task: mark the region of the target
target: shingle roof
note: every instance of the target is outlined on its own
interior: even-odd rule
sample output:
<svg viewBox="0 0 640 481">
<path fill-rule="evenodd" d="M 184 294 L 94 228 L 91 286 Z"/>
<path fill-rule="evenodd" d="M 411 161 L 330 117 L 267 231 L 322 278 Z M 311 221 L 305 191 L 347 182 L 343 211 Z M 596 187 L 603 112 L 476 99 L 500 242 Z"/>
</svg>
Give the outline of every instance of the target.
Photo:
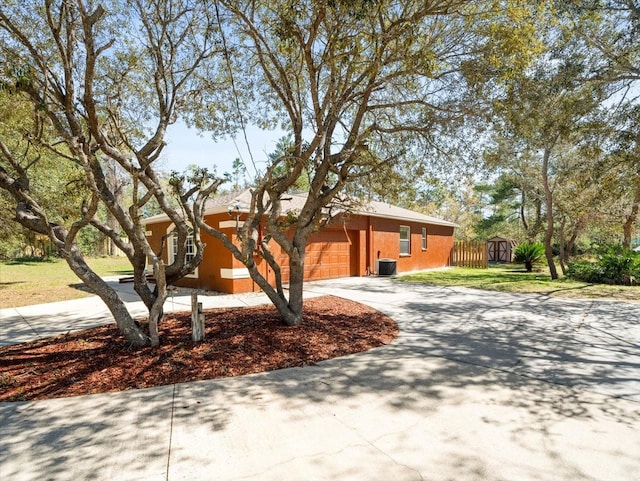
<svg viewBox="0 0 640 481">
<path fill-rule="evenodd" d="M 356 213 L 363 215 L 370 215 L 376 217 L 427 223 L 430 224 L 457 227 L 455 223 L 427 215 L 414 211 L 382 202 L 376 201 L 371 201 L 361 208 L 356 210 Z"/>
<path fill-rule="evenodd" d="M 371 201 L 362 203 L 351 210 L 352 214 L 367 215 L 375 217 L 417 222 L 454 227 L 458 224 L 441 219 L 379 201 Z M 246 189 L 240 192 L 222 195 L 208 200 L 205 206 L 205 215 L 233 211 L 246 212 L 250 209 L 251 195 L 250 189 Z M 307 193 L 301 194 L 292 194 L 282 198 L 282 212 L 301 210 L 307 198 Z M 150 224 L 168 220 L 168 216 L 161 214 L 145 219 L 145 223 Z"/>
</svg>

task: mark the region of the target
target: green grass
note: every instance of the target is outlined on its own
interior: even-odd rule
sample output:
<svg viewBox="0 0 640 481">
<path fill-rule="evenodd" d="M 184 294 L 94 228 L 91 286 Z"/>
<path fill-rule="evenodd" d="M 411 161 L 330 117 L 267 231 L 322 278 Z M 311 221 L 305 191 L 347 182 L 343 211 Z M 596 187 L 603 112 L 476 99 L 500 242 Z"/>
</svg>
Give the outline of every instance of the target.
<svg viewBox="0 0 640 481">
<path fill-rule="evenodd" d="M 51 259 L 46 261 L 30 260 L 0 261 L 0 308 L 14 307 L 79 298 L 92 295 L 70 269 L 64 260 L 58 259 Z M 132 269 L 126 257 L 114 257 L 110 258 L 93 258 L 86 261 L 100 276 L 128 275 L 132 273 Z"/>
<path fill-rule="evenodd" d="M 547 270 L 529 273 L 517 265 L 492 265 L 487 269 L 455 268 L 422 272 L 398 277 L 400 281 L 435 285 L 467 287 L 495 291 L 521 293 L 532 293 L 549 296 L 559 297 L 640 301 L 640 286 L 617 286 L 585 283 L 566 278 L 552 281 Z"/>
<path fill-rule="evenodd" d="M 484 269 L 455 268 L 429 271 L 399 277 L 399 281 L 451 286 L 457 286 L 507 292 L 532 293 L 550 296 L 581 298 L 590 298 L 640 301 L 640 286 L 615 286 L 584 283 L 564 278 L 553 282 L 546 271 L 527 273 L 519 266 L 511 265 L 497 265 Z M 0 262 L 0 308 L 14 307 L 86 297 L 91 294 L 71 271 L 65 262 L 59 259 L 53 259 L 48 261 L 38 261 L 24 260 Z M 131 266 L 126 258 L 89 258 L 88 263 L 100 276 L 127 275 L 132 274 Z"/>
</svg>

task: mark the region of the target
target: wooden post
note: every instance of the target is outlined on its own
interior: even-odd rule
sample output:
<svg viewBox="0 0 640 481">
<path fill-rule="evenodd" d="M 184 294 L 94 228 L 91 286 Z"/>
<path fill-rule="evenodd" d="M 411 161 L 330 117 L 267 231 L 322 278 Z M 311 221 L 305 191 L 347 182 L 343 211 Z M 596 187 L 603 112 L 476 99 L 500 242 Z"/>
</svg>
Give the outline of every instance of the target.
<svg viewBox="0 0 640 481">
<path fill-rule="evenodd" d="M 205 336 L 204 324 L 205 318 L 203 311 L 202 303 L 197 301 L 197 293 L 192 293 L 191 297 L 192 313 L 192 340 L 195 342 L 199 342 L 204 340 Z"/>
</svg>

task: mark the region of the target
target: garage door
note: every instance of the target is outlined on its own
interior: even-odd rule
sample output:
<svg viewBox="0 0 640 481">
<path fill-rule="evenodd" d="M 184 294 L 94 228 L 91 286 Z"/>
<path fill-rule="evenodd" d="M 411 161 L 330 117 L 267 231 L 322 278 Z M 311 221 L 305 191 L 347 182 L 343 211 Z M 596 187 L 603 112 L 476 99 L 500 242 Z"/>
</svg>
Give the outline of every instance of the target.
<svg viewBox="0 0 640 481">
<path fill-rule="evenodd" d="M 311 239 L 307 247 L 305 262 L 305 278 L 311 280 L 345 277 L 350 276 L 350 262 L 351 246 L 344 230 L 340 231 L 324 231 L 314 235 Z"/>
<path fill-rule="evenodd" d="M 306 249 L 305 266 L 305 279 L 312 280 L 346 277 L 351 276 L 351 253 L 354 249 L 348 238 L 347 233 L 343 230 L 337 230 L 335 231 L 323 231 L 313 235 L 310 239 Z M 288 258 L 283 254 L 277 259 L 282 269 L 283 282 L 288 282 L 289 276 Z"/>
</svg>

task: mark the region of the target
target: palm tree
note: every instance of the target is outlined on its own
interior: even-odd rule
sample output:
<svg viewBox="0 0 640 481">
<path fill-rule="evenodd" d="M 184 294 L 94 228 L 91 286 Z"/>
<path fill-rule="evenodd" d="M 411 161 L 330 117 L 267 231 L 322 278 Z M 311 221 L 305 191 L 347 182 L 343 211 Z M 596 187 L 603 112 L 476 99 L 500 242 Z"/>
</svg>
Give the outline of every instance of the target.
<svg viewBox="0 0 640 481">
<path fill-rule="evenodd" d="M 532 243 L 526 242 L 518 245 L 514 251 L 514 262 L 519 263 L 524 263 L 527 272 L 532 272 L 533 268 L 533 265 L 541 260 L 545 253 L 545 249 L 543 243 Z"/>
</svg>

